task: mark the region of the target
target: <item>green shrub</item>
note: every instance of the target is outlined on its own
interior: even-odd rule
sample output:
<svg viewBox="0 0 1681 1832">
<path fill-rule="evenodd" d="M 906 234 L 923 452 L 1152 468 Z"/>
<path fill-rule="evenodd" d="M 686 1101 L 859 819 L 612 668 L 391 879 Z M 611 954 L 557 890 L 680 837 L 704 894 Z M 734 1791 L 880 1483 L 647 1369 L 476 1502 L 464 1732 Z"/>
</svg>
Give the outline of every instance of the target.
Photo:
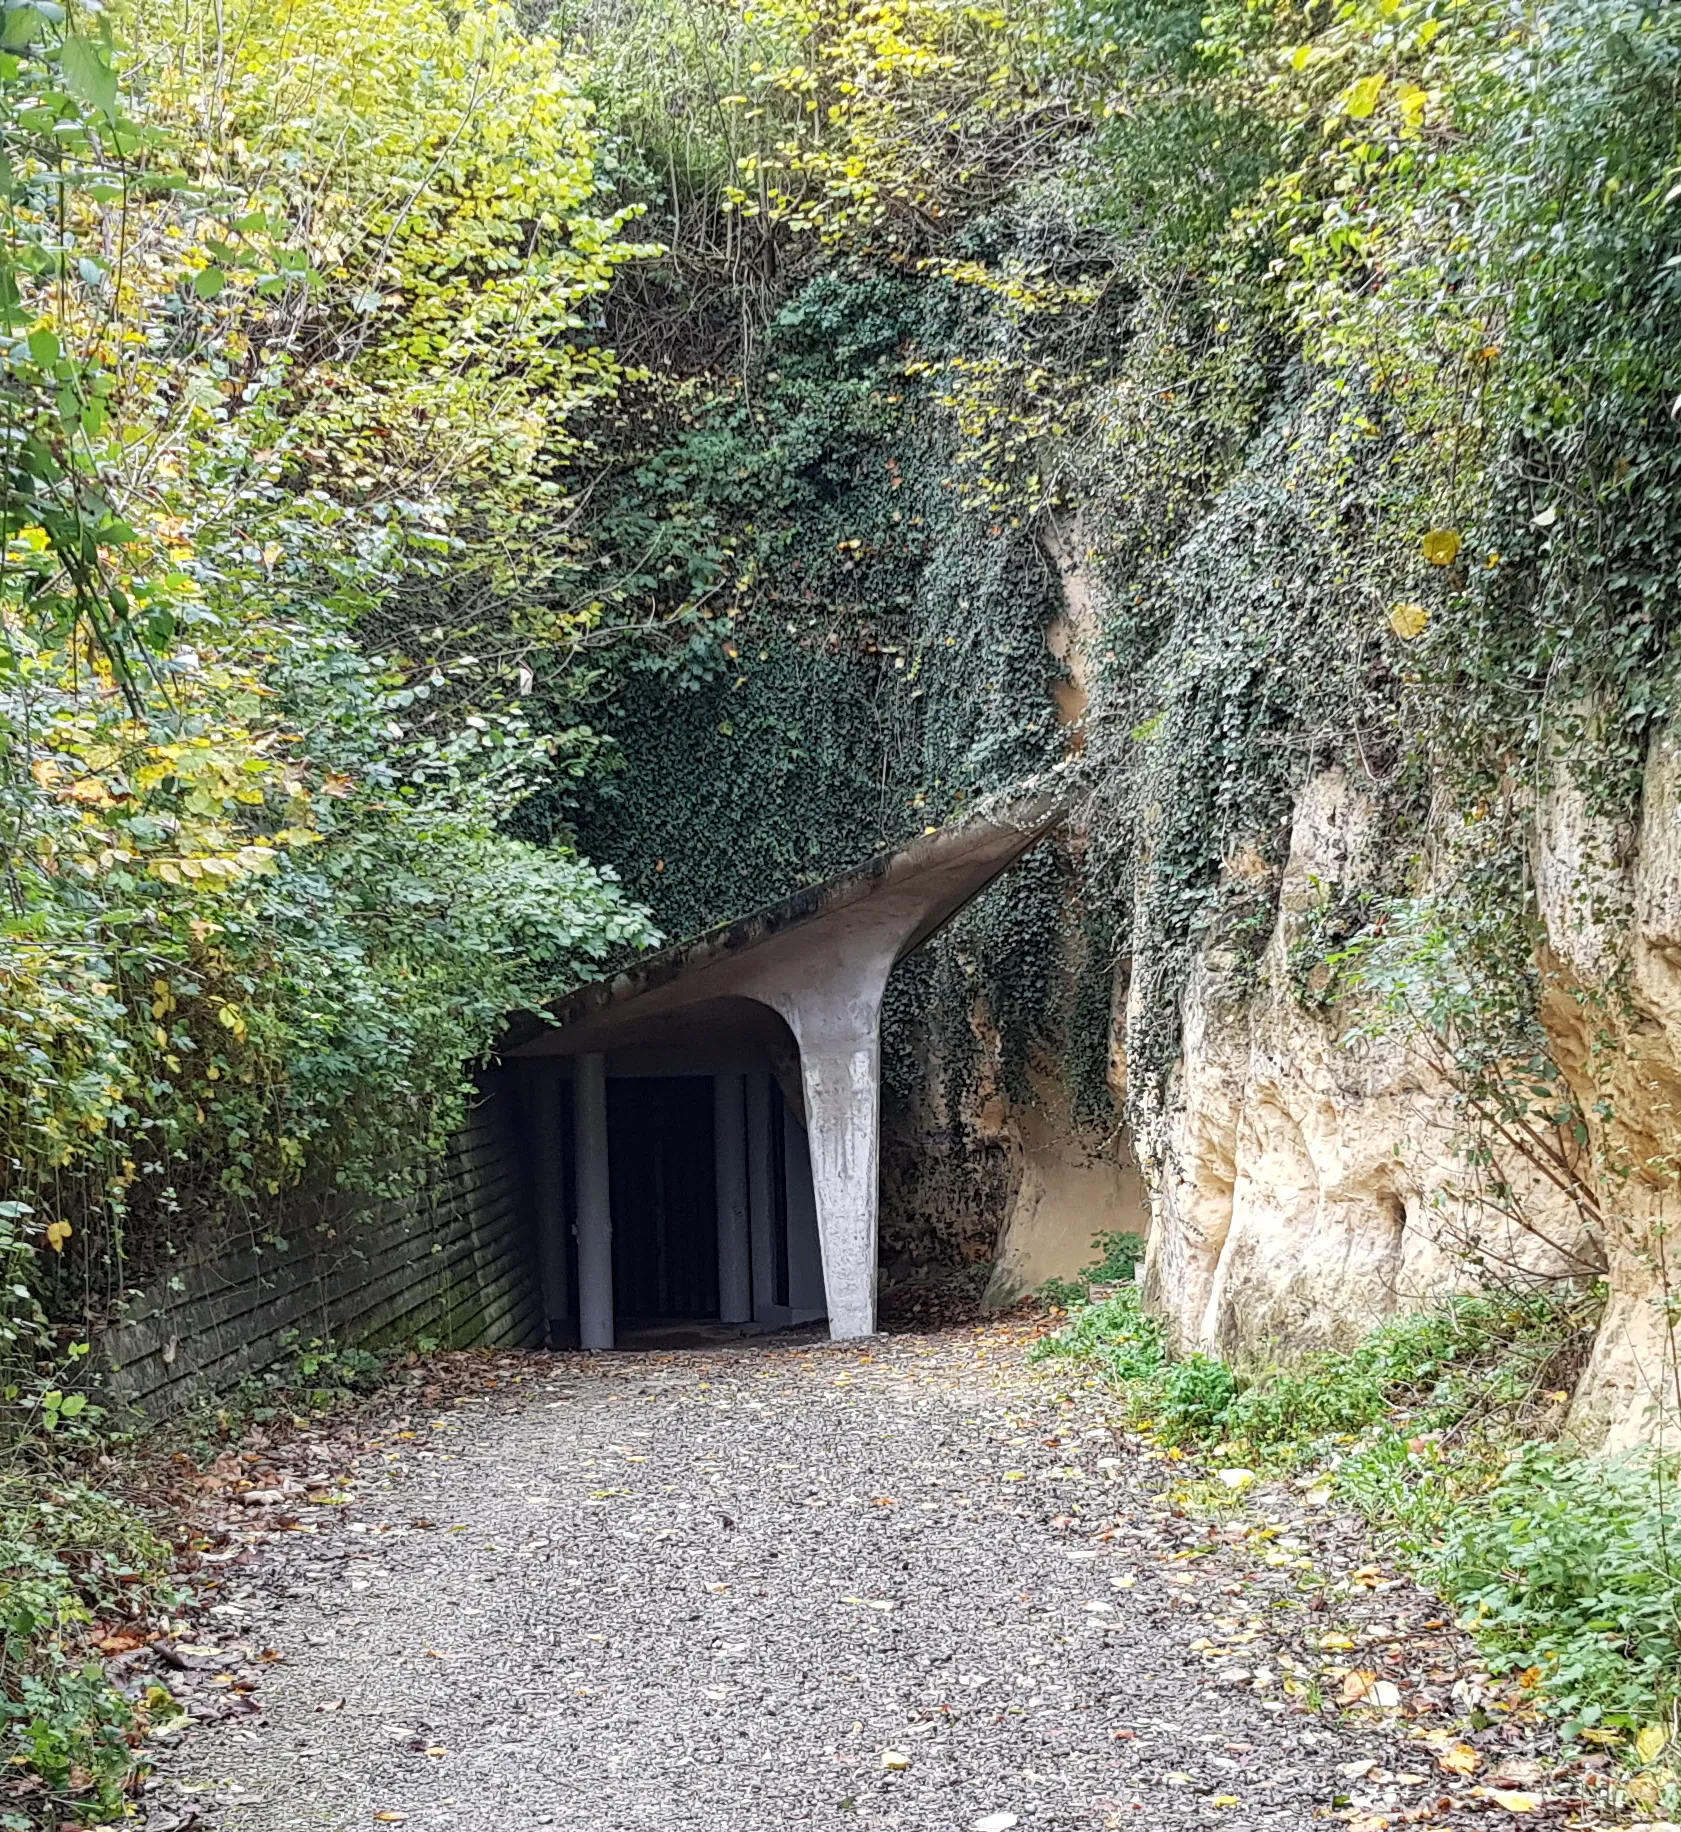
<svg viewBox="0 0 1681 1832">
<path fill-rule="evenodd" d="M 1598 1316 L 1601 1293 L 1573 1286 L 1526 1294 L 1468 1293 L 1384 1324 L 1351 1351 L 1323 1353 L 1246 1380 L 1221 1360 L 1200 1354 L 1169 1363 L 1161 1325 L 1141 1311 L 1135 1291 L 1081 1310 L 1034 1355 L 1079 1359 L 1126 1391 L 1131 1411 L 1168 1444 L 1233 1442 L 1260 1456 L 1287 1463 L 1315 1453 L 1327 1458 L 1341 1497 L 1384 1530 L 1396 1552 L 1451 1603 L 1465 1610 L 1493 1671 L 1532 1670 L 1537 1693 L 1573 1727 L 1637 1727 L 1660 1720 L 1681 1701 L 1681 1519 L 1675 1462 L 1649 1454 L 1593 1460 L 1546 1442 L 1515 1446 L 1567 1383 Z"/>
<path fill-rule="evenodd" d="M 1096 1234 L 1091 1242 L 1101 1257 L 1071 1280 L 1051 1279 L 1041 1289 L 1041 1295 L 1053 1304 L 1072 1305 L 1088 1302 L 1091 1284 L 1128 1282 L 1133 1280 L 1146 1248 L 1145 1236 L 1123 1231 L 1114 1231 Z"/>
<path fill-rule="evenodd" d="M 1495 1487 L 1482 1500 L 1459 1509 L 1428 1569 L 1445 1594 L 1467 1609 L 1498 1670 L 1536 1667 L 1547 1696 L 1577 1725 L 1609 1724 L 1635 1727 L 1655 1720 L 1674 1707 L 1681 1685 L 1681 1518 L 1675 1502 L 1676 1466 L 1650 1453 L 1592 1460 L 1549 1446 L 1529 1446 L 1515 1453 Z"/>
<path fill-rule="evenodd" d="M 1238 1393 L 1237 1377 L 1222 1360 L 1195 1354 L 1170 1366 L 1159 1381 L 1151 1404 L 1158 1433 L 1170 1442 L 1226 1435 L 1224 1421 Z"/>
<path fill-rule="evenodd" d="M 1118 1383 L 1140 1381 L 1160 1372 L 1166 1360 L 1165 1334 L 1161 1322 L 1142 1310 L 1136 1290 L 1128 1287 L 1104 1303 L 1081 1307 L 1062 1329 L 1036 1343 L 1030 1353 L 1033 1360 L 1066 1359 L 1088 1362 L 1106 1379 Z"/>
<path fill-rule="evenodd" d="M 1294 1368 L 1269 1370 L 1248 1382 L 1213 1427 L 1259 1450 L 1306 1453 L 1325 1439 L 1357 1434 L 1402 1410 L 1416 1430 L 1447 1429 L 1473 1418 L 1486 1421 L 1518 1416 L 1534 1403 L 1550 1382 L 1556 1386 L 1599 1311 L 1600 1295 L 1572 1286 L 1538 1292 L 1461 1294 L 1383 1324 L 1351 1351 L 1314 1354 Z"/>
</svg>

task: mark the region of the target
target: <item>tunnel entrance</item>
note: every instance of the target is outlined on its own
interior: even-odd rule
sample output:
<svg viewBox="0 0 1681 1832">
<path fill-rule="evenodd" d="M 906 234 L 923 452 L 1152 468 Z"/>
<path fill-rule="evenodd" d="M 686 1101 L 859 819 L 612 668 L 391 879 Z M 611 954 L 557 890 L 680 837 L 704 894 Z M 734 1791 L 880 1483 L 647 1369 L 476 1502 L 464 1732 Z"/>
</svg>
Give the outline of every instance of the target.
<svg viewBox="0 0 1681 1832">
<path fill-rule="evenodd" d="M 882 998 L 891 969 L 1048 832 L 1059 818 L 1059 784 L 1035 779 L 950 827 L 931 829 L 834 877 L 621 969 L 509 1024 L 502 1059 L 523 1085 L 531 1212 L 547 1339 L 611 1349 L 620 1325 L 653 1308 L 668 1318 L 755 1328 L 827 1318 L 834 1338 L 864 1337 L 877 1328 Z M 711 1082 L 711 1202 L 708 1206 L 704 1098 L 684 1081 Z"/>
<path fill-rule="evenodd" d="M 786 1022 L 762 1003 L 726 998 L 659 1028 L 657 1045 L 628 1035 L 623 1047 L 596 1058 L 602 1114 L 589 1120 L 590 1058 L 535 1057 L 509 1064 L 518 1086 L 525 1208 L 542 1276 L 547 1340 L 552 1347 L 585 1342 L 579 1294 L 588 1290 L 592 1241 L 578 1226 L 580 1190 L 588 1191 L 588 1153 L 579 1154 L 580 1112 L 604 1148 L 608 1227 L 594 1239 L 597 1286 L 610 1296 L 615 1338 L 641 1346 L 680 1346 L 696 1330 L 760 1331 L 820 1320 L 826 1314 L 822 1264 L 797 1052 Z"/>
</svg>

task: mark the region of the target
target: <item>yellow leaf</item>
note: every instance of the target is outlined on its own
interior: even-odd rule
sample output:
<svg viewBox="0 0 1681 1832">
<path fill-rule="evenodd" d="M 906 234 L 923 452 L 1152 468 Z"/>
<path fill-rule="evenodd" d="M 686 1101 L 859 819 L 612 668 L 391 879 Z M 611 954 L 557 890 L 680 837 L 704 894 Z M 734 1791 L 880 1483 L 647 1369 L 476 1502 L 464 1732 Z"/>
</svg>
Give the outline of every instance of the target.
<svg viewBox="0 0 1681 1832">
<path fill-rule="evenodd" d="M 1235 1806 L 1242 1803 L 1240 1797 L 1228 1794 L 1221 1794 L 1213 1797 L 1210 1803 L 1214 1808 L 1222 1808 Z"/>
<path fill-rule="evenodd" d="M 1437 1760 L 1440 1767 L 1449 1772 L 1465 1775 L 1473 1773 L 1481 1764 L 1480 1754 L 1474 1747 L 1464 1742 L 1460 1741 L 1447 1744 L 1438 1751 Z"/>
<path fill-rule="evenodd" d="M 65 1243 L 73 1234 L 72 1225 L 66 1221 L 56 1219 L 46 1227 L 45 1234 L 46 1240 L 54 1252 L 62 1253 Z"/>
<path fill-rule="evenodd" d="M 1509 1812 L 1518 1813 L 1534 1812 L 1544 1804 L 1544 1797 L 1532 1793 L 1493 1788 L 1480 1791 L 1482 1796 L 1490 1799 Z"/>
<path fill-rule="evenodd" d="M 1357 1643 L 1349 1635 L 1337 1633 L 1330 1633 L 1321 1637 L 1318 1644 L 1321 1649 L 1329 1651 L 1352 1651 Z"/>
<path fill-rule="evenodd" d="M 1365 77 L 1356 82 L 1347 93 L 1344 104 L 1346 113 L 1353 119 L 1368 119 L 1374 112 L 1386 81 L 1385 75 L 1380 72 Z"/>
<path fill-rule="evenodd" d="M 1429 612 L 1423 604 L 1409 603 L 1396 603 L 1388 612 L 1387 620 L 1392 631 L 1403 640 L 1412 640 L 1422 633 L 1429 621 Z"/>
<path fill-rule="evenodd" d="M 1340 1691 L 1341 1702 L 1350 1703 L 1363 1698 L 1376 1681 L 1377 1677 L 1375 1672 L 1364 1670 L 1350 1670 L 1344 1677 Z"/>
<path fill-rule="evenodd" d="M 1455 530 L 1435 529 L 1426 533 L 1421 544 L 1424 557 L 1432 564 L 1440 566 L 1450 565 L 1458 555 L 1462 544 L 1461 536 Z"/>
<path fill-rule="evenodd" d="M 1669 1739 L 1668 1731 L 1661 1725 L 1651 1724 L 1642 1728 L 1637 1734 L 1635 1740 L 1635 1751 L 1641 1763 L 1651 1763 L 1661 1754 Z"/>
</svg>

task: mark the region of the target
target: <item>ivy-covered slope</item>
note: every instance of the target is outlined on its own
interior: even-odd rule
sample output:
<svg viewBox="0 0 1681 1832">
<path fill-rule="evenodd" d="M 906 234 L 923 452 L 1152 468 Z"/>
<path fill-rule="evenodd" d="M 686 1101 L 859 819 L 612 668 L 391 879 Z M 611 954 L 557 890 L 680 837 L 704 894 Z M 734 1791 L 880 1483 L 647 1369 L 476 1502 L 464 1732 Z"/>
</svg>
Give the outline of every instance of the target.
<svg viewBox="0 0 1681 1832">
<path fill-rule="evenodd" d="M 1090 807 L 1040 927 L 967 958 L 1014 984 L 918 968 L 925 1023 L 968 1052 L 969 1092 L 985 1099 L 989 1029 L 1035 1040 L 1101 1088 L 1111 968 L 1127 983 L 1127 1101 L 1162 1191 L 1172 1188 L 1207 1055 L 1212 974 L 1232 1047 L 1287 1010 L 1319 1027 L 1297 1039 L 1332 1066 L 1354 1030 L 1439 1071 L 1451 1145 L 1423 1186 L 1365 1191 L 1370 1230 L 1423 1228 L 1436 1199 L 1505 1205 L 1528 1175 L 1551 1183 L 1591 1238 L 1671 1181 L 1669 1146 L 1616 1089 L 1665 995 L 1647 990 L 1625 872 L 1670 714 L 1676 536 L 1681 24 L 1649 0 L 1369 0 L 1197 9 L 1133 0 L 1030 14 L 916 2 L 798 7 L 769 0 L 746 15 L 653 7 L 589 35 L 622 196 L 643 205 L 666 253 L 615 286 L 608 317 L 617 346 L 651 378 L 634 439 L 603 431 L 580 531 L 600 584 L 658 604 L 667 635 L 600 703 L 629 766 L 577 807 L 578 827 L 683 928 L 755 901 L 1008 774 L 1045 717 L 1051 551 L 1082 568 L 1095 609 L 1083 622 Z M 1293 829 L 1330 782 L 1345 785 L 1370 866 L 1287 871 Z M 635 542 L 613 525 L 628 496 L 672 507 Z M 1619 929 L 1590 972 L 1570 931 Z M 658 38 L 664 60 L 628 89 L 621 78 Z M 1649 1217 L 1624 1231 L 1650 1260 Z"/>
<path fill-rule="evenodd" d="M 964 500 L 952 487 L 950 433 L 903 352 L 943 353 L 973 342 L 977 330 L 954 287 L 842 272 L 817 274 L 770 320 L 747 383 L 703 397 L 668 446 L 625 452 L 595 499 L 596 525 L 620 554 L 661 541 L 673 566 L 706 578 L 718 628 L 712 639 L 630 669 L 617 684 L 609 722 L 623 767 L 602 778 L 577 818 L 579 842 L 592 856 L 611 860 L 675 933 L 687 934 L 820 879 L 1041 769 L 1060 755 L 1045 629 L 1058 608 L 1056 577 L 1027 529 Z"/>
</svg>

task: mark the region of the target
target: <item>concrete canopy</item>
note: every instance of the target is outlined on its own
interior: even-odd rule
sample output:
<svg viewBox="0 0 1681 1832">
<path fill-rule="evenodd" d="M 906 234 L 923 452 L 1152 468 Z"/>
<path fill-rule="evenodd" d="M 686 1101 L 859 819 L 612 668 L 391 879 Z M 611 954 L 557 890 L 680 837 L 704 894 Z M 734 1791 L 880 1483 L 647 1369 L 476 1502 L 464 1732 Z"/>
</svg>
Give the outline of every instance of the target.
<svg viewBox="0 0 1681 1832">
<path fill-rule="evenodd" d="M 757 1005 L 785 1021 L 798 1049 L 829 1325 L 835 1339 L 868 1335 L 875 1330 L 880 1089 L 880 1008 L 889 973 L 1059 822 L 1062 783 L 1054 773 L 975 809 L 963 821 L 925 833 L 846 872 L 697 938 L 644 957 L 623 971 L 516 1021 L 502 1041 L 503 1058 L 582 1057 L 596 1075 L 606 1053 L 666 1045 Z"/>
</svg>

